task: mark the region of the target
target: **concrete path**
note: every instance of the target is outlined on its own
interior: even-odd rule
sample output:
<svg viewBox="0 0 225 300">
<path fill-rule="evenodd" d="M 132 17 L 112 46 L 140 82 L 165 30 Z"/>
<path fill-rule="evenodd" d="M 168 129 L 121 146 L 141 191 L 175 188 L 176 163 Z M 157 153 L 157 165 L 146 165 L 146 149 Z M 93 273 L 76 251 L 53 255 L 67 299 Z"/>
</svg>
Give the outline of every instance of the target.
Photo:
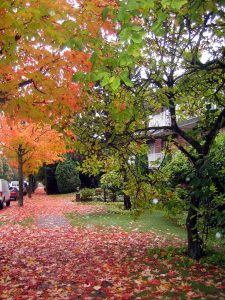
<svg viewBox="0 0 225 300">
<path fill-rule="evenodd" d="M 45 227 L 49 228 L 62 227 L 69 227 L 70 225 L 66 218 L 64 216 L 56 215 L 43 215 L 38 217 L 36 222 L 38 227 Z"/>
</svg>

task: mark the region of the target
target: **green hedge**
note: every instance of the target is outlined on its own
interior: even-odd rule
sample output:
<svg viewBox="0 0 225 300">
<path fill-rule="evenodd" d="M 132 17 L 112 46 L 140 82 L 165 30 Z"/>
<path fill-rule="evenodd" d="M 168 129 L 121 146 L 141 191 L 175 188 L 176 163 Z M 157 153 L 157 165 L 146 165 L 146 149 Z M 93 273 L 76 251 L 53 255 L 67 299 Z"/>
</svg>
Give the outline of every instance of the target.
<svg viewBox="0 0 225 300">
<path fill-rule="evenodd" d="M 56 169 L 56 174 L 55 172 L 58 188 L 60 193 L 66 193 L 75 192 L 80 185 L 81 184 L 79 176 L 79 173 L 76 167 L 76 164 L 72 159 L 68 158 L 64 161 L 59 163 Z"/>
</svg>

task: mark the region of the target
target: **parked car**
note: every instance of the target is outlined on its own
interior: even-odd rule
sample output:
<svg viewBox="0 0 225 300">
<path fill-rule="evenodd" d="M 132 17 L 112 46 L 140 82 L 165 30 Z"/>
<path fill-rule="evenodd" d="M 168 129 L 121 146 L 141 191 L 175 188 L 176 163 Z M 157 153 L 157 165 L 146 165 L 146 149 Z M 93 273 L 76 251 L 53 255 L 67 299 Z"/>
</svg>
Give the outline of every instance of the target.
<svg viewBox="0 0 225 300">
<path fill-rule="evenodd" d="M 5 179 L 0 179 L 0 209 L 3 209 L 5 203 L 7 205 L 5 206 L 10 206 L 10 196 L 9 185 L 8 181 L 4 180 Z"/>
<path fill-rule="evenodd" d="M 19 189 L 15 187 L 11 187 L 9 188 L 10 192 L 10 199 L 13 200 L 17 200 L 19 196 Z"/>
<path fill-rule="evenodd" d="M 9 184 L 10 187 L 15 187 L 19 189 L 19 181 L 11 181 Z"/>
<path fill-rule="evenodd" d="M 19 181 L 11 181 L 9 185 L 11 188 L 17 188 L 19 192 Z M 23 195 L 26 195 L 27 193 L 27 184 L 24 180 L 23 187 Z"/>
</svg>

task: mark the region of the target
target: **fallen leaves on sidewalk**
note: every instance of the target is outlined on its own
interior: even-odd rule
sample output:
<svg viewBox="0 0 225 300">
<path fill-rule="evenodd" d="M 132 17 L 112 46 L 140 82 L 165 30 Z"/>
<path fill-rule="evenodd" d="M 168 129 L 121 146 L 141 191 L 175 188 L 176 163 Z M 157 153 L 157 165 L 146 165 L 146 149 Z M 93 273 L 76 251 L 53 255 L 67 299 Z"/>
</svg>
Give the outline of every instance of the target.
<svg viewBox="0 0 225 300">
<path fill-rule="evenodd" d="M 194 263 L 190 269 L 177 268 L 173 260 L 159 259 L 158 256 L 148 255 L 148 249 L 156 247 L 165 248 L 169 245 L 178 246 L 179 242 L 175 240 L 170 240 L 152 233 L 126 232 L 117 228 L 112 228 L 107 231 L 97 227 L 87 228 L 72 227 L 40 228 L 34 225 L 25 228 L 17 224 L 15 225 L 6 223 L 0 227 L 0 299 L 29 300 L 59 299 L 70 300 L 79 299 L 96 300 L 100 299 L 113 300 L 158 299 L 224 299 L 225 271 L 220 268 Z M 32 203 L 32 208 L 26 203 L 23 216 L 30 217 L 29 212 L 34 217 L 41 213 L 46 215 L 50 212 L 61 215 L 66 212 L 73 211 L 75 206 L 79 212 L 79 204 L 73 204 L 67 199 L 40 195 Z M 17 206 L 1 211 L 1 215 L 6 215 L 8 219 L 12 221 L 13 215 L 10 211 L 20 210 Z M 85 210 L 81 204 L 81 212 Z M 15 214 L 17 221 L 19 214 Z"/>
<path fill-rule="evenodd" d="M 44 189 L 39 189 L 33 195 L 31 199 L 26 196 L 24 200 L 24 207 L 18 207 L 17 202 L 11 201 L 11 206 L 0 211 L 0 222 L 14 223 L 13 224 L 21 222 L 26 219 L 33 218 L 35 221 L 39 215 L 59 215 L 63 216 L 65 213 L 74 212 L 78 213 L 82 215 L 96 213 L 101 213 L 106 211 L 106 209 L 100 205 L 86 205 L 76 202 L 72 202 L 75 198 L 74 194 L 70 194 L 65 196 L 56 195 L 58 196 L 47 196 L 43 190 Z"/>
</svg>

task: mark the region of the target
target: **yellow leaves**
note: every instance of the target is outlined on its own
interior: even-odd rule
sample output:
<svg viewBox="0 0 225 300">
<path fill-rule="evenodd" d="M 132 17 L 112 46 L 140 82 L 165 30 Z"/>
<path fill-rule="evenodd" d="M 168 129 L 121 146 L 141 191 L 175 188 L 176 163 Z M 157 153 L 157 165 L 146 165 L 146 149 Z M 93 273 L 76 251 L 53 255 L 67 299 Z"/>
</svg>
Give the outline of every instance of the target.
<svg viewBox="0 0 225 300">
<path fill-rule="evenodd" d="M 14 20 L 14 16 L 12 14 L 8 13 L 7 16 L 5 13 L 2 17 L 1 15 L 0 22 L 0 28 L 7 28 L 11 26 L 12 23 L 13 25 Z M 3 12 L 3 9 L 1 14 L 0 12 L 0 16 Z"/>
</svg>

